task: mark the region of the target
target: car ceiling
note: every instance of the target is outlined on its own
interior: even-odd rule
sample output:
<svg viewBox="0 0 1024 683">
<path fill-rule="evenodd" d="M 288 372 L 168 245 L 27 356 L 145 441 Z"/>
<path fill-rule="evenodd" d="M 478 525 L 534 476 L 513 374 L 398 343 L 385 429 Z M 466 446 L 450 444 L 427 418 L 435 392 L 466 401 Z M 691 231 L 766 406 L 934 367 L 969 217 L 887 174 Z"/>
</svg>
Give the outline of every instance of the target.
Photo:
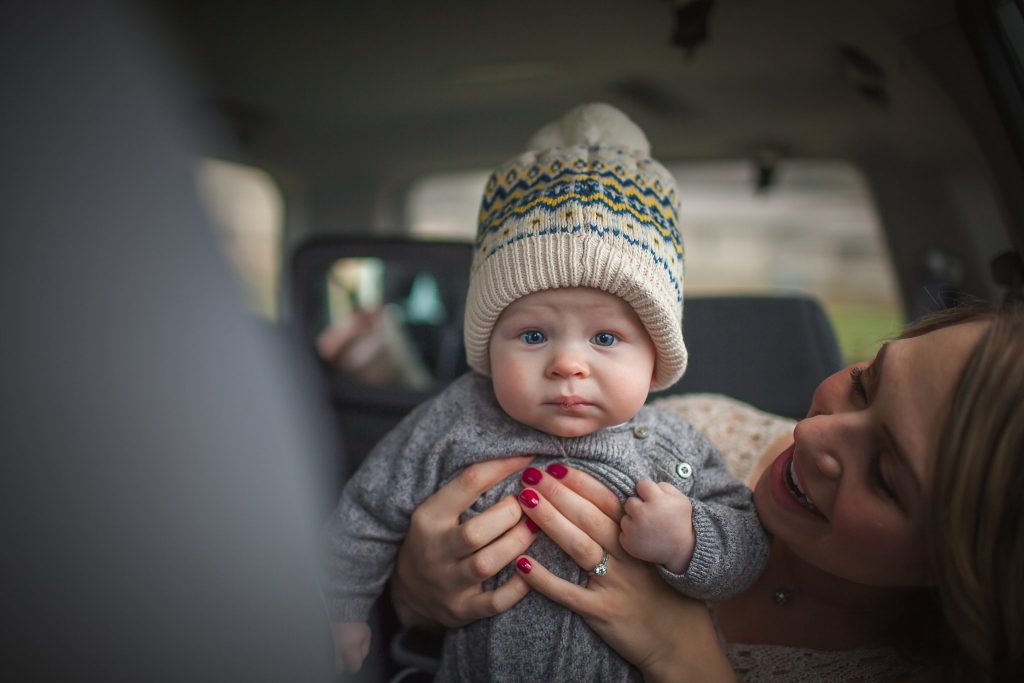
<svg viewBox="0 0 1024 683">
<path fill-rule="evenodd" d="M 223 114 L 247 152 L 276 162 L 303 164 L 332 155 L 381 174 L 417 172 L 421 168 L 485 167 L 517 151 L 532 131 L 574 104 L 604 100 L 623 108 L 645 128 L 661 158 L 702 158 L 745 155 L 766 147 L 802 156 L 851 155 L 866 147 L 888 145 L 907 156 L 945 154 L 955 159 L 970 147 L 952 110 L 919 59 L 920 47 L 940 39 L 953 21 L 952 2 L 726 0 L 716 0 L 710 14 L 709 39 L 689 55 L 672 41 L 676 3 L 665 0 L 553 1 L 525 0 L 514 5 L 458 0 L 438 4 L 405 2 L 359 3 L 294 0 L 288 3 L 206 2 L 184 0 L 162 4 L 205 87 L 203 104 Z"/>
</svg>

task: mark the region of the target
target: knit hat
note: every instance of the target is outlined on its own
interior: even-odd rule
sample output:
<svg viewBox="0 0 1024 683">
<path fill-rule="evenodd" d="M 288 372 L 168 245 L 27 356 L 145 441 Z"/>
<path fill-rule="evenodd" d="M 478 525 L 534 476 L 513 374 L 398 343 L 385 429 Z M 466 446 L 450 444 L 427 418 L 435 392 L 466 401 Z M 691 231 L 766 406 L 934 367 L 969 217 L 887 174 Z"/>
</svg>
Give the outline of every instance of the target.
<svg viewBox="0 0 1024 683">
<path fill-rule="evenodd" d="M 464 333 L 468 364 L 479 373 L 490 375 L 489 340 L 495 323 L 507 305 L 531 293 L 562 287 L 593 287 L 617 296 L 632 306 L 653 341 L 657 355 L 652 390 L 667 389 L 682 376 L 688 360 L 682 334 L 684 251 L 678 227 L 678 200 L 673 176 L 650 155 L 650 146 L 643 132 L 625 114 L 606 104 L 587 104 L 572 110 L 561 119 L 541 129 L 531 140 L 527 151 L 498 167 L 488 179 L 481 205 L 465 315 Z"/>
</svg>

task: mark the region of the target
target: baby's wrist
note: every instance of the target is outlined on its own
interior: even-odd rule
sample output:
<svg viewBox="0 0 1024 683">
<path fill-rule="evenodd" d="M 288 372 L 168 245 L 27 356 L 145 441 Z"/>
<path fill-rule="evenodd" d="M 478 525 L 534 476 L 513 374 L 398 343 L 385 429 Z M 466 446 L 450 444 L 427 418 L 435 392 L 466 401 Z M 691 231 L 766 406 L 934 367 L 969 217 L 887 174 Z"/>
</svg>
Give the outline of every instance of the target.
<svg viewBox="0 0 1024 683">
<path fill-rule="evenodd" d="M 663 566 L 669 571 L 674 574 L 684 574 L 688 569 L 693 554 L 692 551 L 680 553 L 663 563 Z"/>
<path fill-rule="evenodd" d="M 673 552 L 666 562 L 662 563 L 665 568 L 674 574 L 684 574 L 688 569 L 694 553 L 695 547 L 695 538 L 691 535 L 684 535 L 682 538 L 678 539 L 672 544 Z"/>
</svg>

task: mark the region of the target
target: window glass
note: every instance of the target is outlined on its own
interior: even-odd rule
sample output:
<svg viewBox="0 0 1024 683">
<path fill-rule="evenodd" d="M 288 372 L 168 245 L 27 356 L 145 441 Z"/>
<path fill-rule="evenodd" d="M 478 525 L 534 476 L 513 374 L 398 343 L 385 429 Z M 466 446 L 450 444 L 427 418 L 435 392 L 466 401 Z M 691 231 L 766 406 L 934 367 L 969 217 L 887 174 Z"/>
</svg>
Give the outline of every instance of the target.
<svg viewBox="0 0 1024 683">
<path fill-rule="evenodd" d="M 766 189 L 757 190 L 758 171 L 746 160 L 667 164 L 680 186 L 682 228 L 686 250 L 686 295 L 808 293 L 822 301 L 836 329 L 844 355 L 851 361 L 872 357 L 880 341 L 899 332 L 902 318 L 896 282 L 872 198 L 862 175 L 853 165 L 840 161 L 785 160 L 778 164 Z M 476 213 L 488 172 L 432 175 L 412 185 L 407 206 L 412 233 L 425 238 L 439 236 L 471 240 L 475 233 Z"/>
<path fill-rule="evenodd" d="M 754 165 L 742 161 L 689 163 L 670 166 L 679 186 L 686 259 L 685 287 L 688 295 L 805 292 L 822 301 L 835 327 L 843 353 L 850 362 L 872 357 L 880 341 L 899 332 L 902 319 L 897 284 L 870 192 L 859 170 L 844 161 L 786 161 L 778 165 L 772 185 L 758 192 Z"/>
<path fill-rule="evenodd" d="M 277 294 L 279 285 L 283 221 L 283 201 L 279 188 L 269 175 L 256 168 L 218 160 L 204 159 L 199 162 L 197 178 L 201 198 L 244 293 L 247 306 L 253 311 L 271 320 L 277 317 Z"/>
<path fill-rule="evenodd" d="M 1024 8 L 1019 0 L 1001 0 L 996 3 L 996 12 L 997 20 L 1003 32 L 1006 44 L 1012 56 L 1018 83 L 1021 83 L 1024 72 Z"/>
<path fill-rule="evenodd" d="M 439 238 L 473 240 L 475 236 L 477 217 L 482 196 L 490 171 L 472 171 L 460 173 L 433 174 L 417 180 L 411 186 L 406 200 L 407 220 L 414 235 L 426 238 Z"/>
</svg>

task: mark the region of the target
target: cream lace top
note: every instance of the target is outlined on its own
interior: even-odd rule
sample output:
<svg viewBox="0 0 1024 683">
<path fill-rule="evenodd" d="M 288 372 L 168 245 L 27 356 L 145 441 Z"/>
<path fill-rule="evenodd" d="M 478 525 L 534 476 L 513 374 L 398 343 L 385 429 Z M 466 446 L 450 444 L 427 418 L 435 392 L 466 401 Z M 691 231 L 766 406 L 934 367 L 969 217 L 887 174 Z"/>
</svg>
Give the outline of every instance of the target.
<svg viewBox="0 0 1024 683">
<path fill-rule="evenodd" d="M 863 683 L 905 681 L 915 677 L 920 671 L 909 665 L 890 649 L 863 649 L 840 651 L 827 651 L 772 645 L 751 645 L 726 643 L 726 653 L 739 681 L 746 683 L 769 681 L 787 683 L 834 681 Z M 660 398 L 654 405 L 679 415 L 701 430 L 721 451 L 733 476 L 747 482 L 765 449 L 776 439 L 793 431 L 794 421 L 757 410 L 749 405 L 724 396 L 705 394 L 693 394 Z"/>
</svg>

